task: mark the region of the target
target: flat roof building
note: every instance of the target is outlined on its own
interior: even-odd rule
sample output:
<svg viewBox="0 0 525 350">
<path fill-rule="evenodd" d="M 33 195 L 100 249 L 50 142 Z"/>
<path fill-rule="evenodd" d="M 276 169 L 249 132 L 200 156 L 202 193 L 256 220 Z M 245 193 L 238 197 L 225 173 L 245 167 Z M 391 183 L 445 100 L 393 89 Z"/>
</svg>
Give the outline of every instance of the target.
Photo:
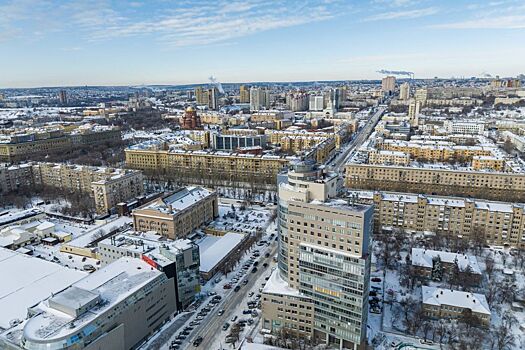
<svg viewBox="0 0 525 350">
<path fill-rule="evenodd" d="M 132 258 L 122 258 L 73 284 L 68 288 L 44 300 L 29 310 L 30 318 L 24 325 L 20 343 L 21 347 L 28 350 L 53 349 L 101 349 L 124 350 L 131 349 L 169 319 L 176 309 L 174 285 L 165 274 L 149 265 L 144 261 Z"/>
<path fill-rule="evenodd" d="M 78 281 L 87 275 L 87 273 L 80 271 L 67 268 L 41 259 L 2 248 L 0 248 L 0 288 L 0 330 L 7 330 L 26 319 L 28 313 L 27 309 L 44 299 Z"/>
</svg>

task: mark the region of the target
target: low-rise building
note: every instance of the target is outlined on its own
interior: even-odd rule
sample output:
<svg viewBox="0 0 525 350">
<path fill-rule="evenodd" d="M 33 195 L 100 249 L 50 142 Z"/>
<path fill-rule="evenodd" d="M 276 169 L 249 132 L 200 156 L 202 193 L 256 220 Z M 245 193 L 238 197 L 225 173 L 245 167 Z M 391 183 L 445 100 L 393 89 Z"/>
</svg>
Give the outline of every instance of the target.
<svg viewBox="0 0 525 350">
<path fill-rule="evenodd" d="M 478 264 L 476 257 L 472 255 L 461 254 L 441 251 L 429 250 L 421 248 L 412 248 L 411 255 L 411 263 L 419 275 L 426 278 L 432 278 L 432 272 L 439 268 L 438 273 L 443 276 L 452 272 L 457 266 L 460 275 L 470 274 L 469 278 L 472 277 L 479 283 L 481 279 L 481 270 Z M 438 260 L 440 266 L 437 268 Z"/>
<path fill-rule="evenodd" d="M 422 304 L 425 314 L 429 317 L 437 319 L 457 319 L 462 317 L 466 312 L 470 312 L 478 318 L 480 325 L 487 326 L 490 324 L 491 312 L 485 296 L 480 294 L 460 291 L 426 286 L 422 286 Z"/>
<path fill-rule="evenodd" d="M 205 224 L 210 222 L 218 216 L 218 198 L 216 193 L 201 187 L 189 187 L 180 189 L 174 193 L 164 197 L 156 199 L 136 209 L 132 213 L 134 226 L 135 230 L 143 232 L 150 231 L 154 231 L 166 237 L 174 240 L 184 238 L 194 230 Z"/>
</svg>

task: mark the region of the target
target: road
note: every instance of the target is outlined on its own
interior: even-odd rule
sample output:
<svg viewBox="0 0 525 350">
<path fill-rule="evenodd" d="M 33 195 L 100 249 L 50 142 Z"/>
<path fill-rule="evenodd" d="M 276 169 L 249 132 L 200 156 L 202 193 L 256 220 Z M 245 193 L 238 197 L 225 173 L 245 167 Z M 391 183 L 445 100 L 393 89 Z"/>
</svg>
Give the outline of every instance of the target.
<svg viewBox="0 0 525 350">
<path fill-rule="evenodd" d="M 330 163 L 335 164 L 331 166 L 332 171 L 340 172 L 342 167 L 346 164 L 347 160 L 353 155 L 354 151 L 358 149 L 368 138 L 374 129 L 376 125 L 385 111 L 387 107 L 378 107 L 377 111 L 373 115 L 356 135 L 349 143 L 346 147 L 346 150 L 339 155 L 335 160 Z"/>
<path fill-rule="evenodd" d="M 195 339 L 199 336 L 203 336 L 203 341 L 200 346 L 194 349 L 199 349 L 216 350 L 211 348 L 211 346 L 217 338 L 217 337 L 221 335 L 222 327 L 225 322 L 230 322 L 231 317 L 240 309 L 246 309 L 247 306 L 243 307 L 241 306 L 249 291 L 254 287 L 257 280 L 263 275 L 268 275 L 271 273 L 270 266 L 271 261 L 277 250 L 277 245 L 276 241 L 272 241 L 272 245 L 270 246 L 269 257 L 265 259 L 264 254 L 260 260 L 258 271 L 254 273 L 248 272 L 243 278 L 243 280 L 248 278 L 249 283 L 243 287 L 241 280 L 239 283 L 242 287 L 238 292 L 232 292 L 228 296 L 223 296 L 223 300 L 217 307 L 213 309 L 210 315 L 212 319 L 207 319 L 207 322 L 201 325 L 197 332 L 194 332 L 191 339 Z M 217 316 L 218 309 L 224 309 L 225 311 L 222 316 Z M 268 268 L 262 268 L 263 263 L 268 263 Z M 194 348 L 191 344 L 189 347 Z M 226 347 L 227 343 L 223 345 Z"/>
</svg>

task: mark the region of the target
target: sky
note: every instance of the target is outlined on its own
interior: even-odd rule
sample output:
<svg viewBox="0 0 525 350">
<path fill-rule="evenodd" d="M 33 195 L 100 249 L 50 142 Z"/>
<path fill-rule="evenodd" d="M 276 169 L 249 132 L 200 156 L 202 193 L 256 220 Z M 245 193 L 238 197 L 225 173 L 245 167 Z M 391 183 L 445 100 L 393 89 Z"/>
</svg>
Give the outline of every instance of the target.
<svg viewBox="0 0 525 350">
<path fill-rule="evenodd" d="M 103 85 L 174 84 L 205 83 L 212 74 L 221 82 L 381 79 L 380 69 L 413 71 L 416 78 L 481 76 L 486 75 L 514 76 L 525 72 L 525 0 L 482 1 L 478 0 L 272 0 L 174 0 L 138 0 L 134 1 L 110 0 L 0 0 L 0 88 L 15 87 Z"/>
</svg>

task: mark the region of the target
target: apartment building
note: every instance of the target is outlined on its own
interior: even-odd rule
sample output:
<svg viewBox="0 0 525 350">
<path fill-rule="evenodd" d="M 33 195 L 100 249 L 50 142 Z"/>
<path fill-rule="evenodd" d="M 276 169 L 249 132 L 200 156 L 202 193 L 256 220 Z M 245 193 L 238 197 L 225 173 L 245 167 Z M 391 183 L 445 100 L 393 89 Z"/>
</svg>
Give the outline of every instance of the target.
<svg viewBox="0 0 525 350">
<path fill-rule="evenodd" d="M 156 199 L 136 209 L 132 213 L 134 226 L 135 230 L 142 232 L 151 231 L 157 232 L 161 235 L 173 240 L 184 238 L 194 230 L 205 224 L 210 222 L 218 216 L 218 197 L 215 192 L 199 187 L 188 187 L 179 189 L 179 190 L 165 197 Z"/>
<path fill-rule="evenodd" d="M 505 171 L 505 159 L 500 158 L 492 156 L 472 156 L 472 167 L 475 171 L 486 169 L 501 172 Z"/>
<path fill-rule="evenodd" d="M 496 202 L 467 198 L 429 196 L 413 194 L 385 192 L 352 191 L 352 194 L 358 202 L 366 204 L 374 204 L 375 211 L 374 218 L 376 231 L 386 227 L 403 229 L 415 232 L 432 232 L 447 236 L 455 239 L 460 238 L 468 241 L 474 238 L 474 235 L 483 235 L 487 243 L 493 245 L 525 246 L 525 227 L 524 204 Z"/>
<path fill-rule="evenodd" d="M 22 349 L 32 350 L 49 349 L 81 349 L 92 350 L 101 349 L 126 350 L 134 348 L 168 320 L 177 309 L 175 299 L 175 284 L 166 274 L 154 268 L 143 260 L 132 258 L 122 258 L 74 283 L 69 287 L 51 296 L 28 310 L 29 320 L 24 324 L 19 345 Z"/>
<path fill-rule="evenodd" d="M 436 319 L 455 319 L 460 318 L 464 314 L 465 310 L 470 310 L 474 316 L 478 318 L 480 325 L 487 327 L 490 325 L 491 312 L 485 296 L 481 294 L 424 286 L 422 286 L 422 304 L 425 314 L 429 317 Z"/>
<path fill-rule="evenodd" d="M 412 193 L 419 193 L 441 195 L 450 195 L 469 196 L 486 199 L 495 200 L 521 202 L 525 193 L 525 174 L 519 173 L 511 173 L 480 171 L 458 168 L 433 166 L 407 167 L 392 165 L 383 165 L 348 163 L 345 170 L 346 174 L 345 184 L 348 188 L 387 191 L 404 191 Z"/>
<path fill-rule="evenodd" d="M 127 170 L 123 170 L 111 176 L 98 181 L 92 182 L 92 193 L 94 197 L 96 209 L 98 213 L 107 213 L 112 208 L 121 202 L 125 202 L 133 198 L 140 196 L 144 193 L 143 180 L 142 174 L 137 171 Z"/>
<path fill-rule="evenodd" d="M 0 163 L 0 194 L 15 191 L 20 188 L 32 186 L 33 184 L 32 168 L 31 164 L 24 164 L 17 166 L 11 166 L 4 163 Z"/>
<path fill-rule="evenodd" d="M 241 85 L 240 88 L 239 102 L 242 103 L 250 103 L 250 87 L 246 85 Z"/>
<path fill-rule="evenodd" d="M 94 198 L 97 212 L 102 214 L 107 212 L 119 203 L 144 194 L 142 173 L 135 170 L 63 164 L 59 163 L 33 162 L 27 164 L 0 167 L 0 193 L 13 191 L 21 187 L 34 186 L 43 186 L 56 188 L 69 192 L 84 193 Z"/>
<path fill-rule="evenodd" d="M 268 109 L 270 106 L 270 92 L 267 88 L 257 87 L 251 87 L 249 92 L 250 108 L 251 111 L 254 111 L 262 109 Z"/>
<path fill-rule="evenodd" d="M 396 78 L 393 76 L 388 76 L 383 78 L 382 79 L 382 91 L 386 93 L 390 93 L 394 91 L 396 86 Z"/>
<path fill-rule="evenodd" d="M 371 164 L 391 164 L 405 166 L 410 163 L 410 155 L 404 152 L 397 151 L 381 150 L 373 150 L 368 153 L 368 162 Z"/>
<path fill-rule="evenodd" d="M 163 271 L 169 279 L 173 279 L 175 286 L 177 309 L 184 309 L 195 300 L 195 296 L 200 290 L 199 278 L 200 262 L 200 254 L 198 245 L 187 239 L 173 241 L 153 232 L 149 232 L 145 233 L 133 231 L 127 231 L 127 232 L 113 236 L 102 241 L 97 244 L 99 249 L 98 255 L 103 266 L 109 265 L 123 257 L 131 257 L 141 259 L 157 269 Z"/>
<path fill-rule="evenodd" d="M 477 121 L 460 121 L 446 120 L 444 123 L 444 127 L 448 133 L 459 134 L 471 134 L 480 135 L 484 133 L 485 127 L 484 123 Z"/>
<path fill-rule="evenodd" d="M 304 163 L 296 163 L 288 174 L 279 176 L 279 210 L 278 221 L 279 241 L 278 268 L 273 273 L 263 290 L 262 305 L 262 327 L 272 332 L 285 328 L 297 333 L 302 336 L 343 349 L 365 349 L 370 265 L 369 247 L 373 225 L 373 207 L 368 205 L 354 205 L 342 199 L 337 199 L 337 174 L 324 173 L 312 164 Z"/>
<path fill-rule="evenodd" d="M 70 149 L 76 145 L 89 145 L 107 142 L 113 142 L 121 139 L 120 129 L 110 127 L 94 126 L 90 125 L 90 127 L 79 127 L 69 132 L 65 132 L 61 129 L 39 130 L 29 133 L 8 135 L 0 139 L 0 162 L 15 162 L 27 159 L 36 154 L 56 154 Z"/>
<path fill-rule="evenodd" d="M 71 138 L 60 130 L 51 130 L 53 131 L 42 132 L 33 134 L 15 135 L 11 136 L 7 139 L 0 142 L 0 161 L 7 162 L 14 162 L 25 159 L 34 154 L 41 154 L 58 153 L 67 149 L 71 148 L 72 144 Z"/>
<path fill-rule="evenodd" d="M 138 169 L 148 172 L 189 174 L 212 174 L 221 177 L 243 179 L 256 177 L 261 178 L 265 178 L 273 182 L 276 175 L 280 171 L 289 163 L 291 158 L 287 157 L 268 155 L 257 155 L 222 152 L 190 151 L 178 150 L 169 150 L 149 148 L 142 144 L 129 147 L 125 150 L 126 164 L 129 168 Z"/>
<path fill-rule="evenodd" d="M 452 141 L 440 140 L 413 140 L 409 141 L 388 139 L 384 139 L 377 142 L 377 148 L 383 150 L 405 152 L 409 154 L 414 159 L 423 159 L 429 162 L 437 162 L 448 161 L 452 159 L 458 159 L 469 160 L 476 156 L 493 156 L 495 147 L 485 146 L 472 146 L 458 145 Z"/>
</svg>

